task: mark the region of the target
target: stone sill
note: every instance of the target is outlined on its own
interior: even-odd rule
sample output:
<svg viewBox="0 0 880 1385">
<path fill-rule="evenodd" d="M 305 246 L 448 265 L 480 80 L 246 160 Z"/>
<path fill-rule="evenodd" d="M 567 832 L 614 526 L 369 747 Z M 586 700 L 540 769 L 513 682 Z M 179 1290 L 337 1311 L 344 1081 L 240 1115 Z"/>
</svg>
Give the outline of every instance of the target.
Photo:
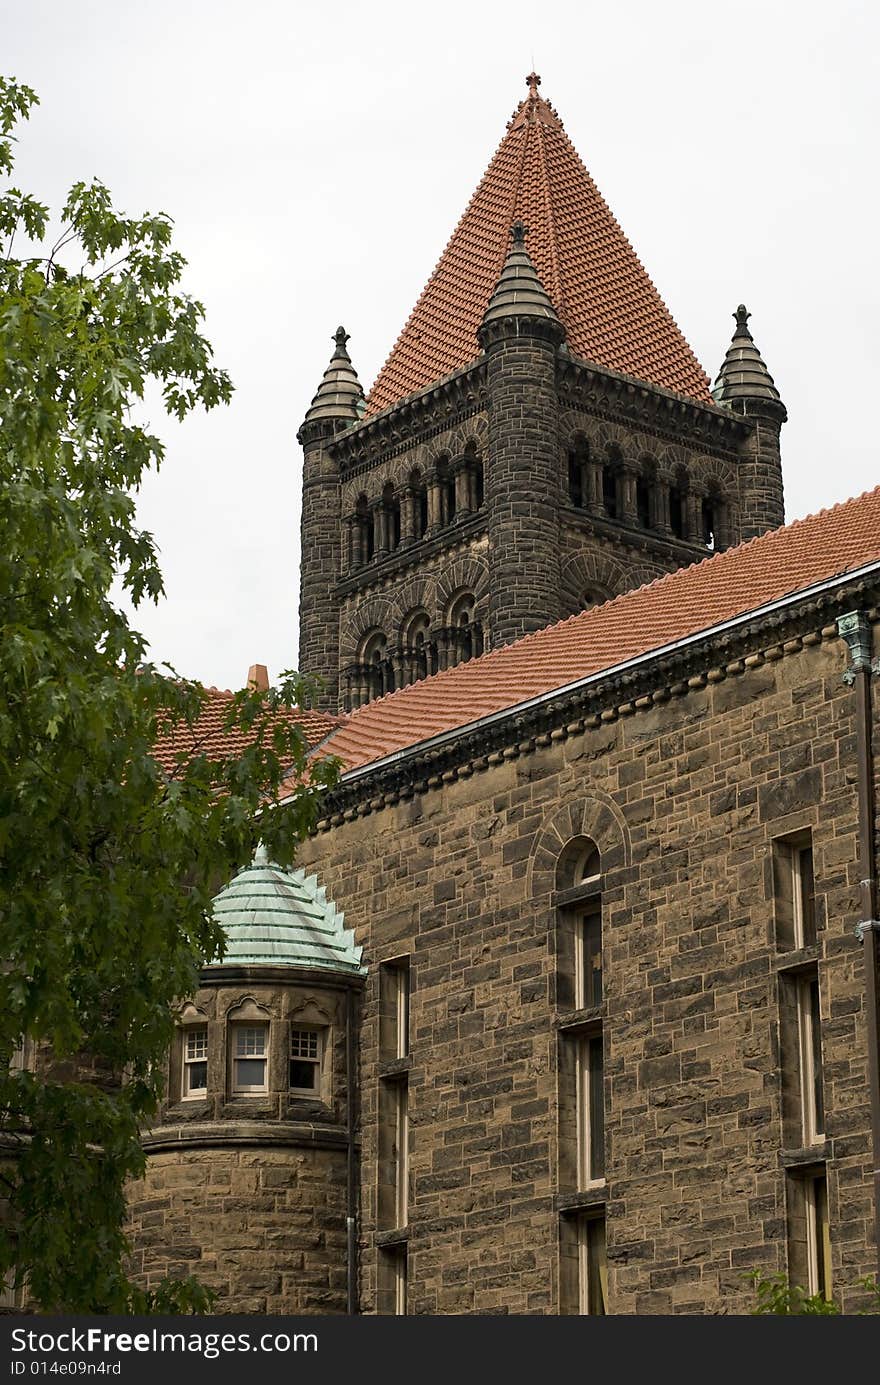
<svg viewBox="0 0 880 1385">
<path fill-rule="evenodd" d="M 819 960 L 820 952 L 818 943 L 811 946 L 787 952 L 775 959 L 774 967 L 777 973 L 793 974 L 814 969 Z"/>
<path fill-rule="evenodd" d="M 556 1209 L 559 1214 L 573 1214 L 583 1210 L 604 1208 L 608 1200 L 608 1193 L 607 1184 L 604 1180 L 595 1186 L 576 1193 L 562 1194 L 557 1194 L 555 1200 Z"/>
<path fill-rule="evenodd" d="M 783 1167 L 792 1171 L 801 1170 L 806 1170 L 814 1166 L 823 1166 L 831 1155 L 831 1143 L 827 1139 L 820 1143 L 800 1148 L 781 1149 L 780 1154 L 780 1162 Z"/>
<path fill-rule="evenodd" d="M 390 1248 L 399 1245 L 406 1245 L 409 1239 L 409 1226 L 374 1232 L 374 1237 L 377 1248 Z"/>
<path fill-rule="evenodd" d="M 597 1033 L 601 1031 L 604 1014 L 604 1005 L 573 1011 L 568 1011 L 556 1018 L 556 1027 L 562 1033 Z"/>
<path fill-rule="evenodd" d="M 601 877 L 594 878 L 564 890 L 554 891 L 551 900 L 552 906 L 558 908 L 575 906 L 599 898 L 602 894 L 602 884 Z"/>
<path fill-rule="evenodd" d="M 378 1077 L 387 1081 L 403 1080 L 407 1077 L 413 1065 L 412 1055 L 408 1055 L 402 1058 L 380 1061 L 378 1065 Z"/>
</svg>

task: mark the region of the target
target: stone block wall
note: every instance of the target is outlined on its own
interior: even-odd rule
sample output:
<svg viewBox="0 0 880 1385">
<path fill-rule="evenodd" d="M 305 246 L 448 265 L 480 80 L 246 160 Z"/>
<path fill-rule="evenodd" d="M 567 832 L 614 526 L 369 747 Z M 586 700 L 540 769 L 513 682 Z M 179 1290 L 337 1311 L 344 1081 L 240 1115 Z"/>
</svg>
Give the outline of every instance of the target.
<svg viewBox="0 0 880 1385">
<path fill-rule="evenodd" d="M 792 1178 L 808 1160 L 821 1159 L 828 1171 L 833 1287 L 850 1310 L 861 1302 L 856 1280 L 872 1271 L 870 1160 L 861 950 L 853 935 L 858 903 L 853 695 L 841 680 L 846 654 L 833 625 L 714 668 L 638 702 L 618 703 L 536 739 L 512 739 L 508 748 L 406 791 L 401 803 L 380 808 L 366 784 L 360 814 L 305 843 L 300 860 L 319 872 L 363 944 L 369 973 L 362 1028 L 362 1308 L 373 1313 L 383 1239 L 375 1221 L 379 1163 L 378 964 L 408 955 L 411 975 L 410 1204 L 406 1229 L 410 1313 L 561 1313 L 560 1209 L 573 1203 L 562 1174 L 570 1164 L 557 996 L 557 863 L 571 837 L 590 836 L 602 853 L 606 1186 L 588 1200 L 606 1208 L 609 1306 L 612 1314 L 747 1312 L 746 1271 L 787 1269 Z M 808 828 L 813 841 L 827 1138 L 821 1149 L 794 1151 L 784 1144 L 780 1071 L 780 955 L 774 920 L 772 842 Z"/>
</svg>

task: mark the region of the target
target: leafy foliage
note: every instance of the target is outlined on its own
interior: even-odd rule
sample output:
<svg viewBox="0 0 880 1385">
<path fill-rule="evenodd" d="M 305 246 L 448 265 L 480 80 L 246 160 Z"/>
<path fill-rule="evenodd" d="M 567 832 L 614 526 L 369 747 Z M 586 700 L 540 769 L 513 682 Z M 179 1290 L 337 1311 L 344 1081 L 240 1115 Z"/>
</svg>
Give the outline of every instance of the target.
<svg viewBox="0 0 880 1385">
<path fill-rule="evenodd" d="M 205 1307 L 204 1291 L 187 1282 L 145 1296 L 134 1289 L 125 1274 L 124 1184 L 144 1167 L 137 1130 L 157 1110 L 162 1060 L 172 1032 L 171 1003 L 193 992 L 201 963 L 222 956 L 223 939 L 209 906 L 218 885 L 251 857 L 259 837 L 282 865 L 314 821 L 321 788 L 334 779 L 334 763 L 307 761 L 305 740 L 291 712 L 310 692 L 294 674 L 277 690 L 238 693 L 228 706 L 227 727 L 247 730 L 251 746 L 241 755 L 180 754 L 173 774 L 166 776 L 152 754 L 159 728 L 195 727 L 206 696 L 203 687 L 145 662 L 145 643 L 112 599 L 112 584 L 119 579 L 135 605 L 163 594 L 153 538 L 136 527 L 133 494 L 146 471 L 162 462 L 163 444 L 136 416 L 148 384 L 158 388 L 173 417 L 229 401 L 232 387 L 201 331 L 203 307 L 179 287 L 185 262 L 171 244 L 172 224 L 165 215 L 130 218 L 114 212 L 107 188 L 96 182 L 75 184 L 63 208 L 61 232 L 50 242 L 48 209 L 15 187 L 0 188 L 0 954 L 0 1190 L 5 1198 L 0 1247 L 0 1276 L 11 1270 L 45 1310 L 116 1311 Z M 0 175 L 12 173 L 15 128 L 37 99 L 28 87 L 0 78 Z M 19 1070 L 13 1057 L 24 1045 L 40 1058 L 35 1071 Z M 17 236 L 26 250 L 14 257 Z"/>
<path fill-rule="evenodd" d="M 751 1315 L 840 1315 L 842 1310 L 834 1299 L 826 1299 L 822 1293 L 810 1294 L 802 1286 L 790 1284 L 787 1276 L 783 1273 L 764 1275 L 756 1269 L 745 1276 L 752 1284 L 755 1294 L 755 1304 Z M 871 1306 L 860 1311 L 862 1315 L 880 1313 L 880 1286 L 874 1278 L 869 1277 L 859 1281 L 859 1285 L 870 1297 Z"/>
</svg>

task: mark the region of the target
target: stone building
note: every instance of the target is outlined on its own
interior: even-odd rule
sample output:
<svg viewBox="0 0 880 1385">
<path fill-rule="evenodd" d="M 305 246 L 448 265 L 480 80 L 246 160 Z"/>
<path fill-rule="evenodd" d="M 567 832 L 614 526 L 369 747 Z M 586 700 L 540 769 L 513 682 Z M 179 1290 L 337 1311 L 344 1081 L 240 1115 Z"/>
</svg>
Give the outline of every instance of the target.
<svg viewBox="0 0 880 1385">
<path fill-rule="evenodd" d="M 301 667 L 327 680 L 314 754 L 336 754 L 344 771 L 293 874 L 257 861 L 218 898 L 232 922 L 233 951 L 182 1013 L 161 1124 L 148 1135 L 149 1174 L 131 1198 L 138 1265 L 146 1280 L 184 1267 L 220 1289 L 222 1310 L 394 1313 L 658 1314 L 747 1312 L 746 1271 L 780 1272 L 854 1311 L 864 1300 L 857 1281 L 876 1270 L 876 1141 L 877 932 L 855 926 L 877 917 L 871 671 L 880 611 L 880 490 L 784 528 L 778 432 L 786 414 L 741 310 L 713 392 L 532 79 L 503 142 L 370 395 L 364 399 L 340 328 L 332 360 L 305 420 Z M 238 1058 L 264 1063 L 259 1091 L 236 1078 Z"/>
</svg>

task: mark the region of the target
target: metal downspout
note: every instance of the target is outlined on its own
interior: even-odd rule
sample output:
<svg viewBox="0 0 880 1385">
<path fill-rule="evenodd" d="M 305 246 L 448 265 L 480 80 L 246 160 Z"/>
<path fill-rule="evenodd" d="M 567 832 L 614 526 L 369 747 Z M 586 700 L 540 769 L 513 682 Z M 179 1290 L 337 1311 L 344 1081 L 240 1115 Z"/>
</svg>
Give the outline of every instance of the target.
<svg viewBox="0 0 880 1385">
<path fill-rule="evenodd" d="M 854 931 L 863 944 L 873 1167 L 875 1243 L 878 1261 L 878 1284 L 880 1280 L 880 981 L 880 922 L 878 918 L 874 822 L 876 810 L 872 742 L 872 674 L 880 673 L 880 661 L 872 664 L 872 630 L 865 611 L 856 611 L 838 618 L 838 630 L 850 650 L 851 664 L 844 674 L 844 681 L 854 686 L 856 697 L 855 719 L 858 778 L 858 817 L 861 920 Z"/>
<path fill-rule="evenodd" d="M 357 1168 L 355 1142 L 355 1126 L 356 1104 L 355 1082 L 356 1060 L 354 1026 L 354 990 L 350 986 L 347 991 L 346 1008 L 346 1091 L 347 1113 L 347 1205 L 346 1209 L 347 1257 L 347 1314 L 357 1316 L 359 1309 L 357 1221 Z"/>
</svg>

